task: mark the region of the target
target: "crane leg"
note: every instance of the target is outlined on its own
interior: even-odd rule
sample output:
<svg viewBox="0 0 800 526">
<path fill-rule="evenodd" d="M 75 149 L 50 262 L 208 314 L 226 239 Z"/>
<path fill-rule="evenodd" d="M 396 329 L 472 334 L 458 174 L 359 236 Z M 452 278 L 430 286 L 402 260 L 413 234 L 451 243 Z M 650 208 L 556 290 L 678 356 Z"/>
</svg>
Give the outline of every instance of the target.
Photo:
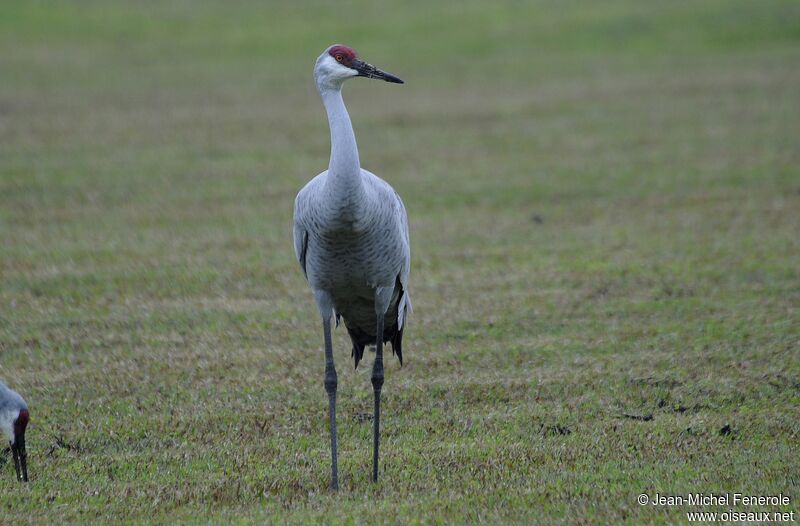
<svg viewBox="0 0 800 526">
<path fill-rule="evenodd" d="M 13 458 L 16 472 L 18 481 L 22 481 L 23 479 L 20 467 L 20 461 L 19 454 L 15 446 L 12 445 L 11 448 Z"/>
<path fill-rule="evenodd" d="M 384 314 L 377 314 L 377 321 L 376 355 L 374 363 L 371 380 L 373 386 L 374 396 L 373 440 L 373 467 L 372 478 L 373 482 L 378 482 L 378 468 L 380 433 L 380 409 L 381 391 L 384 381 L 383 354 L 383 336 Z"/>
<path fill-rule="evenodd" d="M 338 491 L 338 474 L 337 459 L 338 455 L 337 444 L 336 409 L 337 374 L 335 368 L 333 358 L 331 331 L 331 323 L 330 316 L 323 318 L 323 325 L 325 348 L 325 359 L 326 359 L 324 384 L 329 400 L 329 410 L 331 442 L 331 488 Z"/>
</svg>

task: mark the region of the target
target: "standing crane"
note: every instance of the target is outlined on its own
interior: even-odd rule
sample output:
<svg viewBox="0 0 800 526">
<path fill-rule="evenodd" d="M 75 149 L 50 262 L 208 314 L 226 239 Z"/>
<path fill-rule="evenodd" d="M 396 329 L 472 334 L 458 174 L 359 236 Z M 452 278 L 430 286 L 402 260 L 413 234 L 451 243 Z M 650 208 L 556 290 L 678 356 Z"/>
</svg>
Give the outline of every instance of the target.
<svg viewBox="0 0 800 526">
<path fill-rule="evenodd" d="M 23 398 L 16 392 L 7 387 L 4 383 L 0 382 L 0 429 L 9 441 L 18 480 L 22 482 L 28 482 L 27 463 L 27 454 L 25 444 L 25 433 L 29 418 L 28 406 Z"/>
<path fill-rule="evenodd" d="M 329 168 L 315 177 L 300 190 L 295 201 L 293 234 L 295 253 L 312 291 L 322 319 L 325 351 L 325 368 L 324 385 L 328 395 L 331 439 L 331 487 L 338 490 L 336 411 L 337 376 L 332 352 L 331 319 L 335 315 L 336 326 L 342 318 L 352 341 L 352 356 L 357 368 L 365 347 L 374 345 L 376 353 L 371 376 L 374 397 L 372 481 L 378 481 L 378 464 L 381 390 L 384 382 L 383 343 L 389 341 L 402 366 L 402 336 L 406 314 L 411 308 L 408 288 L 410 265 L 410 249 L 407 216 L 402 200 L 389 184 L 361 167 L 354 132 L 341 92 L 344 81 L 355 76 L 402 84 L 402 80 L 360 60 L 353 49 L 342 45 L 332 45 L 316 59 L 314 78 L 327 113 L 331 136 L 331 151 Z"/>
</svg>

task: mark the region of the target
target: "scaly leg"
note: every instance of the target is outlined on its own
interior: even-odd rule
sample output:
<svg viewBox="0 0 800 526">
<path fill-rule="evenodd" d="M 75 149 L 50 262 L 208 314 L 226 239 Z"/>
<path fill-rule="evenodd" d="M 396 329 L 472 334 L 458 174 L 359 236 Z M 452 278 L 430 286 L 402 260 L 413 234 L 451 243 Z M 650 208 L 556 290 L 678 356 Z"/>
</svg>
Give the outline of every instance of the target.
<svg viewBox="0 0 800 526">
<path fill-rule="evenodd" d="M 337 375 L 334 364 L 333 358 L 330 316 L 323 318 L 323 325 L 325 348 L 325 361 L 326 359 L 324 385 L 329 398 L 329 410 L 331 442 L 331 488 L 338 491 L 338 475 L 337 460 L 338 456 L 337 445 L 336 410 Z"/>
<path fill-rule="evenodd" d="M 384 314 L 380 313 L 377 316 L 376 357 L 374 362 L 371 380 L 374 392 L 374 408 L 373 431 L 373 469 L 372 478 L 373 482 L 377 482 L 378 478 L 378 470 L 379 448 L 380 437 L 379 433 L 380 427 L 380 407 L 381 391 L 384 381 L 383 354 L 383 336 Z"/>
<path fill-rule="evenodd" d="M 17 449 L 14 445 L 11 445 L 11 449 L 14 463 L 17 477 L 18 480 L 21 481 L 23 480 L 20 464 L 20 458 Z"/>
</svg>

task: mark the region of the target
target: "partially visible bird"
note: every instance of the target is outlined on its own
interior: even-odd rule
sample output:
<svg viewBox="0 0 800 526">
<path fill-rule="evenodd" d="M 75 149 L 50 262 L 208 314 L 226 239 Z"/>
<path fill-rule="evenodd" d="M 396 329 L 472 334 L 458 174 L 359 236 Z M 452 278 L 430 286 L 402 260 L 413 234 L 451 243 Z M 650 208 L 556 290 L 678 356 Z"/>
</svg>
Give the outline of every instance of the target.
<svg viewBox="0 0 800 526">
<path fill-rule="evenodd" d="M 0 429 L 9 441 L 18 480 L 28 482 L 27 461 L 27 455 L 25 443 L 25 434 L 27 425 L 29 421 L 29 413 L 27 404 L 23 398 L 16 392 L 7 387 L 4 383 L 0 382 Z"/>
<path fill-rule="evenodd" d="M 367 345 L 375 345 L 376 353 L 371 380 L 374 392 L 373 443 L 373 482 L 378 480 L 378 462 L 381 390 L 384 381 L 383 358 L 383 343 L 389 341 L 402 365 L 402 338 L 406 314 L 411 308 L 408 290 L 410 263 L 410 249 L 407 216 L 402 200 L 389 184 L 361 167 L 353 128 L 341 94 L 343 81 L 355 77 L 364 77 L 402 84 L 402 80 L 360 60 L 353 49 L 342 45 L 332 45 L 316 59 L 314 78 L 327 113 L 331 136 L 331 152 L 329 168 L 311 180 L 298 194 L 295 203 L 293 235 L 296 256 L 312 290 L 322 319 L 326 362 L 324 384 L 329 397 L 332 465 L 331 487 L 338 488 L 337 458 L 336 405 L 337 377 L 332 353 L 331 318 L 335 315 L 336 323 L 343 319 L 352 342 L 352 355 L 357 366 Z"/>
</svg>

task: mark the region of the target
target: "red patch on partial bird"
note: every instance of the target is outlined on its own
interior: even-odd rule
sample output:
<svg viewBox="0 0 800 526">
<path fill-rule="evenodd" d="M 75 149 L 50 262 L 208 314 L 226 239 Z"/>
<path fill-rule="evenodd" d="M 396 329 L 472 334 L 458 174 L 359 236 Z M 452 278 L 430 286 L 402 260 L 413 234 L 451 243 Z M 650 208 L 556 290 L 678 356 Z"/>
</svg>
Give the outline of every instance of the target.
<svg viewBox="0 0 800 526">
<path fill-rule="evenodd" d="M 330 55 L 339 62 L 345 65 L 349 65 L 356 59 L 357 55 L 355 50 L 347 46 L 337 45 L 332 47 L 329 51 L 329 55 Z"/>
<path fill-rule="evenodd" d="M 24 409 L 20 411 L 19 415 L 15 424 L 24 430 L 27 425 L 29 421 L 29 412 Z"/>
<path fill-rule="evenodd" d="M 15 443 L 17 438 L 24 437 L 26 427 L 29 421 L 29 412 L 23 409 L 20 412 L 17 419 L 14 422 L 14 431 Z"/>
</svg>

